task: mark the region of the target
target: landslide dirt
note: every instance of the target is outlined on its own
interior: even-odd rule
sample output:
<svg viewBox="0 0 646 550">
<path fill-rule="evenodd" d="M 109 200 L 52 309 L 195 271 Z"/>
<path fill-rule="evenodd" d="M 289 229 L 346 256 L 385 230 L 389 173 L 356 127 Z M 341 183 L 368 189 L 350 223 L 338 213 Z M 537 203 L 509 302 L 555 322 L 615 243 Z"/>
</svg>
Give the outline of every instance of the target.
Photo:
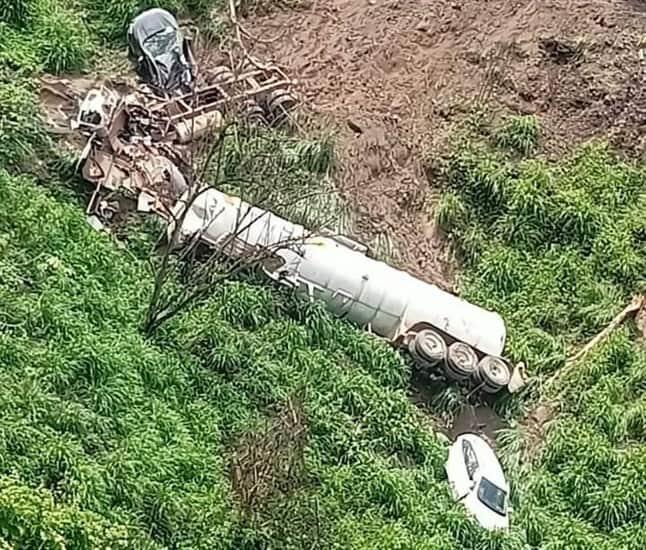
<svg viewBox="0 0 646 550">
<path fill-rule="evenodd" d="M 364 238 L 384 234 L 393 238 L 401 252 L 404 267 L 426 279 L 450 288 L 453 263 L 433 222 L 433 203 L 438 194 L 438 181 L 424 173 L 424 159 L 437 155 L 448 143 L 454 125 L 477 105 L 485 105 L 495 113 L 535 113 L 541 117 L 545 155 L 554 155 L 592 137 L 603 136 L 630 154 L 644 154 L 646 130 L 646 2 L 638 0 L 465 0 L 453 1 L 411 0 L 319 0 L 300 10 L 249 18 L 243 23 L 250 36 L 263 38 L 247 44 L 252 54 L 275 60 L 300 81 L 302 92 L 316 119 L 337 130 L 340 167 L 337 179 L 341 191 L 359 215 L 358 228 Z"/>
</svg>

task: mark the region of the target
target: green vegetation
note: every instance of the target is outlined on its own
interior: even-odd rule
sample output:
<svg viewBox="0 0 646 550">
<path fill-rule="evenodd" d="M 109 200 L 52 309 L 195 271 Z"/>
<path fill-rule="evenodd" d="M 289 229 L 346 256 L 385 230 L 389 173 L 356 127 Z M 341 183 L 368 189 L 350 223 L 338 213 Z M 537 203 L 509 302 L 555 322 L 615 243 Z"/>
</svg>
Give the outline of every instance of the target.
<svg viewBox="0 0 646 550">
<path fill-rule="evenodd" d="M 482 531 L 451 500 L 442 469 L 447 449 L 406 396 L 410 373 L 406 359 L 376 339 L 328 316 L 321 308 L 256 282 L 252 274 L 220 285 L 210 297 L 168 322 L 149 340 L 140 331 L 153 281 L 147 261 L 140 259 L 150 243 L 145 232 L 127 235 L 128 251 L 87 226 L 81 208 L 51 190 L 66 175 L 55 170 L 42 177 L 54 154 L 37 112 L 37 89 L 31 78 L 41 70 L 62 72 L 87 68 L 106 40 L 120 41 L 130 16 L 156 2 L 75 0 L 0 0 L 0 441 L 0 547 L 9 548 L 217 548 L 640 549 L 646 547 L 646 401 L 646 352 L 636 344 L 632 326 L 624 327 L 562 380 L 556 419 L 542 429 L 514 424 L 501 438 L 503 456 L 513 480 L 513 529 L 506 535 Z M 540 149 L 537 119 L 511 118 L 486 143 L 470 141 L 456 150 L 446 164 L 447 189 L 437 214 L 463 256 L 463 295 L 504 314 L 510 331 L 509 348 L 516 359 L 526 360 L 531 374 L 548 375 L 563 366 L 567 350 L 597 332 L 646 282 L 646 174 L 643 165 L 626 164 L 601 145 L 586 146 L 558 164 L 526 157 Z M 276 134 L 259 134 L 232 141 L 223 168 L 230 188 L 254 196 L 270 185 L 276 206 L 300 188 L 305 193 L 326 182 L 333 159 L 330 141 L 297 142 Z M 536 383 L 509 410 L 553 398 Z M 173 9 L 206 11 L 217 2 L 180 0 L 162 4 Z M 282 161 L 263 165 L 260 150 Z M 311 212 L 282 212 L 307 221 Z M 253 469 L 263 473 L 257 483 L 248 483 Z"/>
<path fill-rule="evenodd" d="M 516 152 L 522 155 L 528 155 L 534 151 L 538 144 L 539 138 L 539 124 L 538 119 L 534 116 L 511 116 L 499 127 L 495 133 L 495 141 L 499 147 L 508 149 Z"/>
<path fill-rule="evenodd" d="M 438 210 L 438 220 L 450 233 L 464 261 L 463 292 L 466 297 L 501 312 L 509 324 L 509 352 L 526 363 L 533 375 L 549 374 L 563 366 L 569 348 L 593 337 L 629 300 L 632 294 L 646 289 L 646 168 L 617 159 L 603 144 L 590 144 L 558 163 L 516 157 L 536 146 L 537 126 L 534 118 L 527 121 L 515 119 L 492 133 L 494 144 L 512 148 L 513 158 L 483 142 L 466 141 L 448 160 L 445 167 L 448 187 Z M 642 479 L 646 473 L 646 403 L 643 396 L 646 378 L 646 350 L 637 344 L 631 326 L 626 326 L 570 372 L 560 384 L 560 403 L 555 420 L 545 428 L 544 439 L 536 439 L 535 426 L 515 426 L 502 436 L 504 458 L 514 479 L 517 517 L 523 524 L 527 543 L 537 548 L 642 548 L 646 542 L 642 519 L 646 513 L 646 493 Z M 554 392 L 545 395 L 536 384 L 530 391 L 536 400 L 556 397 Z"/>
<path fill-rule="evenodd" d="M 435 547 L 427 541 L 480 540 L 488 536 L 473 527 L 449 498 L 442 472 L 443 448 L 422 424 L 404 392 L 408 371 L 398 354 L 373 338 L 325 315 L 321 310 L 249 283 L 232 283 L 221 287 L 209 301 L 166 326 L 155 341 L 144 341 L 139 328 L 150 284 L 144 263 L 115 248 L 109 240 L 90 229 L 78 208 L 57 202 L 26 179 L 0 175 L 0 231 L 2 245 L 0 303 L 2 378 L 0 537 L 18 547 L 30 547 L 37 536 L 53 549 L 59 539 L 76 548 L 103 547 L 120 539 L 122 547 L 225 548 L 271 541 L 280 547 L 309 547 L 317 540 L 335 542 L 342 547 L 375 544 L 384 537 L 405 536 L 414 547 Z M 229 480 L 228 465 L 243 434 L 258 431 L 291 396 L 302 402 L 308 430 L 303 469 L 288 497 L 272 491 L 250 519 L 241 515 Z M 302 521 L 313 521 L 317 513 L 320 533 L 298 527 Z"/>
<path fill-rule="evenodd" d="M 40 152 L 47 148 L 49 142 L 48 137 L 41 124 L 39 107 L 35 84 L 29 80 L 21 80 L 3 79 L 0 74 L 0 118 L 1 122 L 0 141 L 0 166 L 16 170 L 29 168 Z"/>
<path fill-rule="evenodd" d="M 447 190 L 438 209 L 439 222 L 450 232 L 463 258 L 466 269 L 462 286 L 465 297 L 500 312 L 508 322 L 510 335 L 509 348 L 514 357 L 525 361 L 535 373 L 552 371 L 563 364 L 567 345 L 579 343 L 591 337 L 625 305 L 632 293 L 646 286 L 646 171 L 643 166 L 630 165 L 618 159 L 602 144 L 589 144 L 558 164 L 534 159 L 513 160 L 481 143 L 468 143 L 455 152 L 446 164 Z"/>
</svg>

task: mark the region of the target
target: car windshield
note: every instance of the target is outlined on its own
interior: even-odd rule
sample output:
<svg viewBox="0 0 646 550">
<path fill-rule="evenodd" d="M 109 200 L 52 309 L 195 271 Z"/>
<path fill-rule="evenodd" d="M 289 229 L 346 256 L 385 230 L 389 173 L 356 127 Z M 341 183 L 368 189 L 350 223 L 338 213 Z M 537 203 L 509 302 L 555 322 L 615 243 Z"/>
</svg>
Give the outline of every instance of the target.
<svg viewBox="0 0 646 550">
<path fill-rule="evenodd" d="M 145 49 L 150 53 L 153 58 L 161 56 L 170 52 L 176 44 L 177 40 L 176 30 L 171 27 L 168 27 L 147 38 L 144 42 Z"/>
<path fill-rule="evenodd" d="M 478 499 L 493 511 L 501 515 L 506 515 L 506 507 L 507 493 L 487 479 L 483 477 L 478 488 Z"/>
</svg>

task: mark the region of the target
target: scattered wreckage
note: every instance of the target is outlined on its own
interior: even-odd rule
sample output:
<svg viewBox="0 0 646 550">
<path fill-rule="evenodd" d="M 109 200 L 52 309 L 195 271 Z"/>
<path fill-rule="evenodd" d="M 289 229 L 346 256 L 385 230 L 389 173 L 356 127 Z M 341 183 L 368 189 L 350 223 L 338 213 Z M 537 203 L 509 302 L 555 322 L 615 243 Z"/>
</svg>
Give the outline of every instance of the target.
<svg viewBox="0 0 646 550">
<path fill-rule="evenodd" d="M 78 136 L 87 139 L 79 155 L 82 176 L 97 186 L 87 212 L 92 215 L 98 209 L 103 219 L 111 217 L 105 201 L 96 201 L 103 192 L 121 193 L 137 200 L 139 209 L 155 212 L 167 219 L 169 210 L 188 187 L 184 174 L 189 172 L 189 150 L 192 143 L 217 130 L 227 115 L 238 114 L 253 124 L 276 126 L 283 123 L 297 102 L 293 83 L 279 67 L 246 62 L 240 68 L 223 65 L 207 68 L 195 79 L 195 67 L 189 45 L 179 32 L 176 21 L 164 10 L 152 9 L 134 19 L 129 31 L 130 48 L 137 52 L 148 52 L 137 57 L 138 68 L 142 63 L 147 67 L 138 86 L 125 82 L 104 82 L 95 87 L 85 86 L 83 100 L 71 81 L 45 80 L 41 89 L 53 99 L 49 109 L 49 123 L 62 133 L 61 122 L 70 118 L 69 102 L 79 101 L 78 109 L 69 126 Z M 170 52 L 165 58 L 161 44 L 151 53 L 150 39 L 162 34 Z M 190 89 L 178 82 L 191 84 Z"/>
<path fill-rule="evenodd" d="M 87 213 L 111 217 L 105 201 L 98 198 L 106 191 L 135 198 L 139 210 L 156 213 L 168 222 L 170 232 L 178 219 L 183 219 L 180 233 L 184 238 L 195 237 L 214 247 L 226 241 L 235 244 L 227 252 L 240 254 L 261 249 L 270 251 L 271 261 L 260 264 L 269 278 L 313 298 L 322 300 L 333 313 L 344 317 L 401 347 L 407 348 L 418 365 L 426 370 L 441 367 L 448 378 L 470 384 L 487 393 L 495 393 L 504 388 L 514 392 L 524 383 L 517 367 L 512 374 L 509 362 L 502 357 L 507 333 L 503 320 L 497 313 L 485 310 L 368 256 L 366 247 L 347 238 L 330 234 L 312 234 L 303 227 L 213 189 L 205 189 L 190 201 L 186 152 L 190 143 L 221 126 L 224 116 L 233 109 L 253 122 L 280 123 L 296 102 L 291 81 L 277 67 L 248 64 L 239 73 L 224 65 L 204 70 L 204 84 L 191 80 L 192 90 L 184 94 L 181 86 L 150 93 L 146 86 L 124 90 L 107 84 L 88 92 L 70 126 L 87 140 L 79 156 L 82 176 L 96 186 Z M 136 19 L 131 28 L 132 36 L 144 47 L 155 33 L 147 34 L 145 19 Z M 184 46 L 174 24 L 157 14 L 168 26 L 166 39 L 176 49 Z M 177 61 L 183 71 L 186 54 Z M 53 90 L 50 82 L 50 92 L 65 96 L 60 90 Z M 91 217 L 91 223 L 96 227 L 99 220 Z M 247 220 L 241 229 L 240 220 Z"/>
</svg>

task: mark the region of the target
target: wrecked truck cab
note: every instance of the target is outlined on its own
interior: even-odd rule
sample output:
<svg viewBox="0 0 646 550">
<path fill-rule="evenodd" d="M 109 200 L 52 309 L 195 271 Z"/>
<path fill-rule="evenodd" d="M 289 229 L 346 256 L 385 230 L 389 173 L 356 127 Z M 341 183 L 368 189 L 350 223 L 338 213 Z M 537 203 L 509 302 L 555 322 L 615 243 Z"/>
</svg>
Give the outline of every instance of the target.
<svg viewBox="0 0 646 550">
<path fill-rule="evenodd" d="M 164 95 L 172 94 L 177 92 L 184 93 L 188 92 L 194 80 L 194 60 L 189 41 L 183 34 L 175 17 L 167 11 L 159 8 L 155 8 L 144 11 L 131 22 L 127 33 L 128 51 L 129 58 L 135 65 L 137 73 L 141 79 L 157 93 Z"/>
</svg>

